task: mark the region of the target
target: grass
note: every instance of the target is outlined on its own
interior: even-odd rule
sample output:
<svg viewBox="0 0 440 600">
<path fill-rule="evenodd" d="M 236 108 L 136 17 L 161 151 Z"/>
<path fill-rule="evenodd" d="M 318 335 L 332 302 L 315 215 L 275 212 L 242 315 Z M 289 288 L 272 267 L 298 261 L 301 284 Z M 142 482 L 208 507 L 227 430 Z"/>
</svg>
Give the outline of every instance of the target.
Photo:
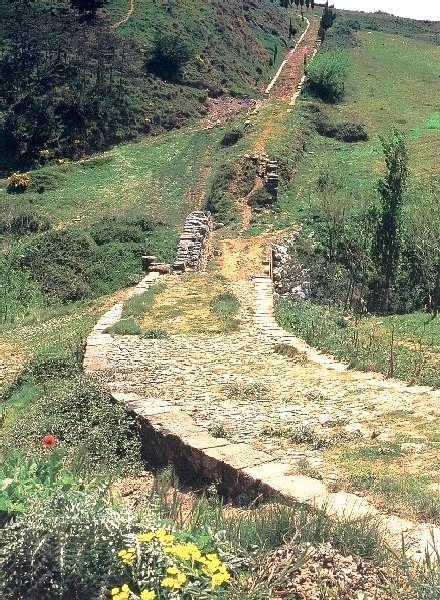
<svg viewBox="0 0 440 600">
<path fill-rule="evenodd" d="M 155 296 L 161 293 L 165 290 L 166 286 L 163 282 L 152 286 L 145 292 L 139 295 L 134 296 L 126 300 L 124 303 L 122 314 L 123 317 L 133 317 L 137 319 L 141 318 L 146 313 L 150 311 L 154 302 Z"/>
<path fill-rule="evenodd" d="M 77 223 L 90 224 L 105 216 L 119 216 L 132 213 L 141 214 L 179 228 L 187 213 L 194 207 L 189 205 L 188 194 L 194 182 L 200 179 L 202 171 L 210 164 L 209 157 L 219 142 L 220 130 L 196 131 L 187 130 L 166 134 L 157 139 L 147 138 L 142 141 L 122 145 L 97 157 L 70 164 L 46 167 L 35 172 L 30 171 L 30 177 L 41 177 L 43 173 L 54 180 L 54 188 L 40 194 L 35 191 L 26 192 L 22 197 L 59 227 Z M 0 196 L 6 198 L 5 181 Z"/>
<path fill-rule="evenodd" d="M 275 428 L 269 427 L 262 430 L 260 434 L 263 437 L 272 437 L 285 438 L 291 443 L 297 445 L 304 445 L 311 450 L 319 450 L 326 449 L 358 439 L 361 435 L 357 432 L 348 432 L 343 430 L 324 435 L 310 426 L 306 425 L 304 426 L 298 426 L 293 428 L 289 427 L 285 428 Z"/>
<path fill-rule="evenodd" d="M 229 288 L 227 281 L 222 278 L 206 273 L 188 273 L 181 276 L 176 277 L 165 285 L 153 286 L 147 293 L 129 300 L 123 310 L 123 315 L 133 315 L 143 330 L 160 330 L 163 335 L 184 334 L 188 335 L 229 333 L 235 331 L 239 325 L 235 317 L 239 307 L 238 300 Z"/>
<path fill-rule="evenodd" d="M 164 31 L 176 31 L 192 47 L 195 58 L 185 67 L 183 81 L 187 84 L 197 84 L 205 88 L 221 90 L 233 90 L 237 92 L 249 92 L 256 85 L 262 86 L 273 70 L 282 59 L 284 42 L 287 38 L 289 21 L 287 11 L 283 10 L 267 1 L 259 3 L 258 8 L 249 4 L 247 8 L 247 19 L 243 18 L 240 5 L 235 2 L 216 2 L 197 0 L 187 3 L 177 2 L 167 6 L 167 11 L 158 3 L 152 3 L 148 0 L 137 0 L 135 10 L 131 18 L 118 29 L 119 35 L 135 37 L 148 52 L 157 36 Z M 125 0 L 110 0 L 106 6 L 110 21 L 115 22 L 128 11 L 128 6 Z M 279 47 L 276 64 L 272 66 L 273 51 L 275 46 Z M 302 27 L 300 19 L 292 15 L 292 19 L 300 31 Z"/>
<path fill-rule="evenodd" d="M 359 122 L 365 124 L 369 137 L 369 141 L 357 143 L 344 143 L 307 132 L 308 123 L 303 120 L 302 109 L 309 101 L 301 98 L 294 111 L 288 115 L 282 128 L 276 128 L 266 145 L 267 153 L 286 157 L 294 166 L 294 179 L 292 183 L 282 180 L 274 210 L 254 214 L 253 232 L 258 233 L 270 223 L 279 228 L 286 227 L 296 220 L 303 220 L 308 207 L 315 197 L 315 184 L 320 170 L 329 169 L 340 178 L 344 193 L 356 203 L 371 201 L 376 198 L 377 181 L 383 170 L 382 150 L 379 136 L 386 134 L 390 127 L 396 126 L 407 135 L 411 174 L 414 180 L 439 172 L 435 154 L 431 150 L 440 143 L 440 130 L 438 126 L 439 106 L 433 91 L 438 83 L 437 64 L 440 58 L 439 46 L 431 42 L 378 31 L 369 32 L 363 31 L 358 33 L 360 45 L 350 51 L 353 67 L 348 78 L 346 99 L 340 105 L 325 108 L 330 120 Z M 399 75 L 393 78 L 393 85 L 388 84 L 390 72 Z M 306 152 L 303 151 L 303 141 L 307 141 Z"/>
<path fill-rule="evenodd" d="M 303 338 L 313 346 L 330 353 L 348 363 L 352 368 L 375 371 L 413 382 L 417 382 L 440 388 L 440 371 L 438 367 L 440 359 L 438 346 L 425 344 L 422 342 L 438 341 L 437 321 L 429 321 L 428 315 L 398 315 L 381 319 L 362 319 L 358 321 L 344 317 L 343 313 L 335 309 L 303 301 L 280 299 L 276 306 L 277 320 L 282 327 Z M 398 325 L 394 332 L 395 339 L 392 352 L 393 360 L 391 365 L 391 326 L 395 321 Z M 421 344 L 408 344 L 404 342 L 410 338 L 421 340 Z M 429 329 L 423 331 L 422 323 L 429 322 Z M 382 326 L 385 320 L 387 327 Z"/>
<path fill-rule="evenodd" d="M 440 512 L 439 497 L 437 493 L 430 491 L 427 487 L 431 480 L 426 476 L 418 476 L 406 475 L 398 477 L 394 476 L 379 475 L 375 473 L 368 472 L 361 475 L 352 475 L 349 480 L 350 485 L 357 490 L 367 491 L 377 495 L 380 499 L 387 507 L 395 510 L 402 509 L 406 509 L 413 515 L 424 521 L 438 523 L 440 522 Z"/>
<path fill-rule="evenodd" d="M 239 302 L 236 296 L 232 292 L 228 291 L 219 294 L 212 299 L 210 303 L 210 306 L 213 312 L 222 323 L 222 328 L 226 331 L 233 331 L 238 329 L 238 322 L 235 317 L 239 309 Z"/>
<path fill-rule="evenodd" d="M 104 333 L 107 333 L 113 335 L 139 335 L 143 332 L 140 327 L 134 320 L 131 316 L 130 318 L 121 319 L 111 326 L 105 329 Z"/>
</svg>

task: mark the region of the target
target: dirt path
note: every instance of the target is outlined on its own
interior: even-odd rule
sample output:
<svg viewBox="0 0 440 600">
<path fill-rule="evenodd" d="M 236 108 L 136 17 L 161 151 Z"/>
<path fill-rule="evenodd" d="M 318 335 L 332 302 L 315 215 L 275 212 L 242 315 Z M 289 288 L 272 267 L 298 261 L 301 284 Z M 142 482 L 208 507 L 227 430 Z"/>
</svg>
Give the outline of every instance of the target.
<svg viewBox="0 0 440 600">
<path fill-rule="evenodd" d="M 118 21 L 110 25 L 109 29 L 113 30 L 119 27 L 123 24 L 128 21 L 131 16 L 133 15 L 135 8 L 135 0 L 130 0 L 129 7 L 129 8 L 126 14 Z"/>
<path fill-rule="evenodd" d="M 262 125 L 260 132 L 254 144 L 253 155 L 264 155 L 267 141 L 275 132 L 281 128 L 287 113 L 298 97 L 298 88 L 304 76 L 304 57 L 309 58 L 314 54 L 317 44 L 319 23 L 317 19 L 307 20 L 307 26 L 294 48 L 287 51 L 283 62 L 276 74 L 266 89 L 268 96 L 267 102 L 272 102 L 272 109 L 269 117 Z M 246 196 L 237 199 L 236 208 L 240 216 L 241 223 L 238 236 L 221 241 L 221 249 L 223 258 L 220 264 L 220 270 L 223 275 L 233 281 L 250 277 L 261 272 L 261 268 L 265 250 L 270 239 L 274 237 L 271 233 L 256 237 L 245 239 L 244 237 L 249 228 L 252 217 L 252 209 L 248 201 L 254 193 L 263 187 L 262 178 L 256 176 L 253 188 Z"/>
</svg>

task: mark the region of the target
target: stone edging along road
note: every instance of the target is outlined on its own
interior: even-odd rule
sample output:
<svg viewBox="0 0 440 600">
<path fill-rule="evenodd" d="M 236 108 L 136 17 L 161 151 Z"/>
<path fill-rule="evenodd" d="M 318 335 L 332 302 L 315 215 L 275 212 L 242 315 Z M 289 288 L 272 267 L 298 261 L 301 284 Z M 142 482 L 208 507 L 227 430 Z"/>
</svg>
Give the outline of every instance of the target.
<svg viewBox="0 0 440 600">
<path fill-rule="evenodd" d="M 342 519 L 372 517 L 383 530 L 386 539 L 397 548 L 401 546 L 403 534 L 410 555 L 415 559 L 423 558 L 427 552 L 433 553 L 435 547 L 440 549 L 440 529 L 430 524 L 418 524 L 395 516 L 382 514 L 364 498 L 345 492 L 330 493 L 325 485 L 317 479 L 308 476 L 291 474 L 292 466 L 287 460 L 279 459 L 246 443 L 231 443 L 228 439 L 211 436 L 185 412 L 177 406 L 161 398 L 125 391 L 108 383 L 109 392 L 115 400 L 122 403 L 138 420 L 144 456 L 149 461 L 160 466 L 172 463 L 178 472 L 187 476 L 194 476 L 216 482 L 222 492 L 232 495 L 244 494 L 248 498 L 279 498 L 292 503 L 298 503 L 324 509 L 330 515 Z M 255 311 L 253 317 L 254 328 L 263 336 L 269 337 L 280 343 L 288 343 L 305 352 L 311 361 L 318 360 L 323 368 L 346 370 L 346 366 L 318 353 L 303 342 L 279 328 L 275 321 L 273 309 L 273 289 L 271 280 L 264 275 L 253 278 Z M 88 337 L 84 361 L 84 371 L 89 372 L 99 372 L 104 379 L 110 379 L 109 358 L 116 347 L 114 338 L 103 331 L 121 318 L 123 303 L 117 303 L 101 317 Z M 156 282 L 160 274 L 154 272 L 149 274 L 134 288 L 128 292 L 126 298 L 141 294 Z M 154 365 L 154 353 L 150 359 Z"/>
</svg>

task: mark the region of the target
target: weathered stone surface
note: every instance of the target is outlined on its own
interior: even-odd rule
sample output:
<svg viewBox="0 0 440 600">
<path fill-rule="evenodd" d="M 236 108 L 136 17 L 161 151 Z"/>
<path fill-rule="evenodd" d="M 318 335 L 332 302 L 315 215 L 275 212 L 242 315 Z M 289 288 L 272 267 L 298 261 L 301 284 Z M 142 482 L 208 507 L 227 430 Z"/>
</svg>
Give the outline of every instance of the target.
<svg viewBox="0 0 440 600">
<path fill-rule="evenodd" d="M 275 495 L 280 495 L 287 499 L 297 502 L 303 502 L 309 504 L 315 503 L 318 498 L 321 498 L 327 494 L 327 490 L 325 485 L 317 479 L 303 475 L 286 475 L 282 476 L 272 477 L 262 480 L 262 484 L 266 487 L 268 491 Z"/>
<path fill-rule="evenodd" d="M 194 271 L 199 271 L 205 268 L 208 255 L 211 245 L 211 240 L 213 228 L 211 213 L 202 211 L 193 211 L 186 219 L 183 232 L 180 238 L 173 267 L 176 265 L 176 271 L 180 272 L 186 269 Z"/>
</svg>

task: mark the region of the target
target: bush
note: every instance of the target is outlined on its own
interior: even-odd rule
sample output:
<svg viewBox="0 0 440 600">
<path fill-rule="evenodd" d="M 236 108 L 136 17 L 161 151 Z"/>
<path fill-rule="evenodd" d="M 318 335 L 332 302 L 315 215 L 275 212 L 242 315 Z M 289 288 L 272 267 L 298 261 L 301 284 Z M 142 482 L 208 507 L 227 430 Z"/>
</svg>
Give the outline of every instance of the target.
<svg viewBox="0 0 440 600">
<path fill-rule="evenodd" d="M 351 122 L 346 122 L 337 125 L 336 130 L 336 139 L 347 142 L 367 141 L 368 137 L 366 129 L 362 124 Z"/>
<path fill-rule="evenodd" d="M 316 57 L 309 65 L 306 70 L 307 80 L 306 90 L 314 96 L 319 98 L 325 102 L 334 103 L 341 101 L 345 93 L 345 82 L 349 69 L 349 63 L 347 55 L 336 50 L 325 52 L 320 52 Z"/>
<path fill-rule="evenodd" d="M 140 456 L 140 444 L 137 433 L 137 427 L 135 419 L 127 414 L 123 406 L 115 403 L 95 377 L 80 375 L 75 378 L 57 387 L 30 407 L 25 416 L 16 422 L 11 430 L 5 431 L 1 444 L 3 448 L 15 447 L 28 452 L 30 448 L 39 449 L 42 437 L 48 432 L 55 435 L 70 464 L 87 457 L 88 468 L 93 471 L 108 470 L 112 472 L 124 471 L 129 472 L 142 467 Z"/>
<path fill-rule="evenodd" d="M 272 205 L 274 201 L 273 195 L 264 188 L 261 188 L 252 195 L 250 199 L 250 206 L 257 208 L 262 208 L 267 207 Z"/>
<path fill-rule="evenodd" d="M 237 127 L 232 129 L 225 133 L 221 141 L 221 145 L 227 147 L 234 145 L 238 140 L 242 138 L 244 134 L 242 129 L 241 129 Z"/>
<path fill-rule="evenodd" d="M 17 206 L 16 202 L 6 202 L 1 203 L 0 210 L 0 234 L 4 234 L 9 233 L 17 236 L 21 236 L 43 232 L 51 229 L 51 224 L 49 220 L 34 209 L 29 207 Z"/>
<path fill-rule="evenodd" d="M 225 224 L 232 223 L 236 217 L 235 201 L 240 196 L 244 196 L 252 190 L 255 178 L 255 165 L 251 160 L 242 159 L 227 163 L 220 166 L 213 180 L 206 199 L 205 208 Z"/>
<path fill-rule="evenodd" d="M 142 337 L 146 339 L 164 339 L 168 338 L 168 334 L 165 329 L 159 328 L 151 328 L 147 329 L 143 332 Z"/>
<path fill-rule="evenodd" d="M 83 272 L 92 264 L 95 246 L 91 237 L 83 230 L 66 229 L 62 231 L 50 231 L 29 242 L 23 249 L 20 265 L 29 268 L 33 278 L 39 283 L 43 292 L 64 302 L 77 300 L 84 297 L 90 291 Z"/>
<path fill-rule="evenodd" d="M 3 581 L 0 587 L 1 596 L 12 600 L 34 599 L 45 600 L 53 599 L 62 600 L 105 599 L 109 589 L 124 576 L 123 564 L 117 559 L 117 553 L 123 545 L 123 541 L 128 529 L 124 519 L 107 505 L 104 490 L 99 493 L 87 491 L 59 492 L 36 503 L 30 511 L 20 516 L 3 530 L 0 564 L 2 569 Z"/>
<path fill-rule="evenodd" d="M 188 41 L 182 39 L 181 35 L 177 34 L 162 34 L 156 41 L 146 66 L 149 71 L 163 78 L 176 79 L 181 75 L 181 71 L 185 64 L 189 62 L 191 58 L 195 56 L 195 50 Z"/>
<path fill-rule="evenodd" d="M 25 191 L 29 187 L 30 183 L 30 178 L 28 174 L 24 173 L 14 172 L 8 177 L 7 182 L 7 191 L 10 193 L 21 193 Z"/>
<path fill-rule="evenodd" d="M 63 377 L 71 377 L 79 372 L 81 366 L 77 356 L 72 348 L 59 344 L 51 344 L 35 352 L 31 359 L 27 362 L 20 376 L 21 382 L 33 379 L 39 383 L 44 383 L 51 379 Z"/>
</svg>

